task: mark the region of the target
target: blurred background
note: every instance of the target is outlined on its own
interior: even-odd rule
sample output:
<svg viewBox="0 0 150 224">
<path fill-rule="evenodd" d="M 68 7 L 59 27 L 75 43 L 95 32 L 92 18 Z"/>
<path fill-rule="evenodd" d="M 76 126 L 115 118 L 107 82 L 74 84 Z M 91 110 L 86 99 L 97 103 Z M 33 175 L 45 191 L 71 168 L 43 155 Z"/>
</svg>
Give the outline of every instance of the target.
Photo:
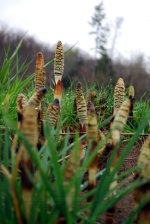
<svg viewBox="0 0 150 224">
<path fill-rule="evenodd" d="M 0 0 L 0 67 L 1 67 L 7 50 L 9 49 L 9 56 L 14 51 L 20 39 L 23 39 L 23 43 L 19 53 L 19 61 L 20 67 L 25 61 L 29 66 L 25 74 L 24 78 L 34 72 L 35 66 L 35 61 L 37 52 L 42 51 L 45 58 L 45 63 L 54 57 L 54 52 L 58 41 L 61 40 L 66 50 L 75 45 L 70 53 L 65 56 L 65 69 L 63 81 L 65 89 L 70 85 L 72 80 L 79 80 L 83 82 L 87 82 L 90 87 L 95 80 L 97 86 L 101 87 L 109 83 L 110 79 L 114 85 L 119 77 L 123 77 L 127 87 L 131 84 L 135 86 L 136 93 L 136 97 L 139 98 L 144 95 L 145 99 L 150 97 L 150 46 L 149 42 L 150 38 L 150 15 L 149 11 L 150 7 L 150 0 L 104 0 L 106 1 L 94 0 L 90 1 L 84 0 L 67 0 L 59 1 L 45 0 L 41 1 L 37 0 Z M 46 69 L 48 80 L 48 84 L 53 78 L 53 66 L 51 65 Z"/>
</svg>

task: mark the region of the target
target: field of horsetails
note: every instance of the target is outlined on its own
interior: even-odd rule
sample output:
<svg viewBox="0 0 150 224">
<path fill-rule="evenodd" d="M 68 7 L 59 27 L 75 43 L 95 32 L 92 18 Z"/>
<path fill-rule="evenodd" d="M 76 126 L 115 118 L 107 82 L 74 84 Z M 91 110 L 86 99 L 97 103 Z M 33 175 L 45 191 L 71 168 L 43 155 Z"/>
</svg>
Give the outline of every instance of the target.
<svg viewBox="0 0 150 224">
<path fill-rule="evenodd" d="M 135 95 L 134 86 L 125 86 L 124 80 L 120 76 L 113 90 L 111 83 L 102 89 L 97 89 L 94 85 L 90 90 L 79 81 L 66 90 L 63 88 L 62 79 L 64 71 L 64 50 L 60 40 L 56 47 L 54 59 L 45 65 L 43 53 L 39 52 L 36 57 L 35 72 L 24 80 L 20 80 L 17 75 L 21 70 L 18 65 L 18 51 L 22 44 L 20 42 L 14 53 L 9 58 L 7 53 L 0 72 L 0 220 L 0 224 L 55 223 L 104 223 L 108 224 L 115 223 L 127 223 L 150 224 L 150 129 L 149 125 L 150 115 L 149 101 L 144 101 L 143 97 L 138 101 L 134 100 Z M 54 86 L 46 86 L 46 77 L 45 68 L 47 64 L 54 67 Z M 12 77 L 10 73 L 16 69 L 16 74 Z"/>
</svg>

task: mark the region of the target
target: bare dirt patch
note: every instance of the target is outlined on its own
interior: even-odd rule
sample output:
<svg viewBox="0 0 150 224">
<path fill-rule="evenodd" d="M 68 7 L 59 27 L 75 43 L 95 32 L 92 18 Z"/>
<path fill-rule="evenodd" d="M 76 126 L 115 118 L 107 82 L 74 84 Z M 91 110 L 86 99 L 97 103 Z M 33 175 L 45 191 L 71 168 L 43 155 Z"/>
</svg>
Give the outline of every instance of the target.
<svg viewBox="0 0 150 224">
<path fill-rule="evenodd" d="M 118 203 L 116 207 L 116 209 L 114 217 L 114 224 L 119 224 L 123 223 L 123 222 L 129 215 L 134 208 L 134 202 L 133 191 L 128 194 L 120 201 Z M 137 165 L 137 160 L 140 152 L 141 144 L 142 146 L 142 141 L 138 141 L 132 149 L 128 156 L 126 158 L 120 169 L 120 173 L 121 172 L 128 170 Z M 132 177 L 127 184 L 128 186 L 134 179 L 135 174 L 133 172 Z M 124 148 L 125 144 L 124 143 L 121 147 L 120 152 L 121 153 Z"/>
<path fill-rule="evenodd" d="M 127 218 L 130 214 L 134 208 L 134 199 L 133 190 L 132 192 L 128 193 L 124 198 L 117 203 L 113 220 L 113 224 L 122 224 Z M 138 141 L 134 146 L 124 161 L 120 169 L 119 173 L 121 173 L 128 170 L 137 165 L 137 161 L 140 151 L 140 149 L 142 145 L 142 141 Z M 130 184 L 134 181 L 135 173 L 133 172 L 129 181 L 124 185 L 127 186 Z M 97 223 L 105 224 L 106 222 L 106 218 L 105 214 L 104 214 Z M 126 144 L 124 143 L 123 142 L 120 149 L 120 153 L 123 151 Z"/>
</svg>

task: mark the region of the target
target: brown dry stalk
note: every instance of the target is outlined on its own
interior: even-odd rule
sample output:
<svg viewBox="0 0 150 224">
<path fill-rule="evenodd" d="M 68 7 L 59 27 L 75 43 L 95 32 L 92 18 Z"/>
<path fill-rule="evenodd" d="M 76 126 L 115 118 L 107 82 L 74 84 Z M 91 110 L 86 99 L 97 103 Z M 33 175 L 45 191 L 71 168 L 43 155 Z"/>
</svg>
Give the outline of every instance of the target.
<svg viewBox="0 0 150 224">
<path fill-rule="evenodd" d="M 12 141 L 12 144 L 11 149 L 12 153 L 15 153 L 15 149 L 17 144 L 18 136 L 18 134 L 16 132 Z"/>
<path fill-rule="evenodd" d="M 66 156 L 65 157 L 58 160 L 59 163 L 70 157 L 70 154 Z"/>
<path fill-rule="evenodd" d="M 21 217 L 19 206 L 18 200 L 16 195 L 15 188 L 15 182 L 17 178 L 19 164 L 20 164 L 22 153 L 23 152 L 19 151 L 16 158 L 16 162 L 13 172 L 12 176 L 7 169 L 2 165 L 0 167 L 2 172 L 6 177 L 9 180 L 11 188 L 11 192 L 13 200 L 15 210 L 17 218 L 19 222 L 19 224 L 23 224 Z"/>
<path fill-rule="evenodd" d="M 60 133 L 60 135 L 74 135 L 79 134 L 78 132 L 73 132 L 75 133 L 71 132 L 73 133 L 67 132 L 63 133 Z M 129 133 L 127 132 L 122 132 L 121 135 L 123 135 L 128 136 L 126 135 L 130 136 L 131 134 L 131 136 L 137 134 L 133 132 L 134 133 L 130 132 Z M 139 134 L 139 136 L 150 136 L 150 134 L 148 133 L 143 133 Z M 81 135 L 82 134 L 88 134 L 85 132 L 80 132 Z M 106 134 L 107 134 L 107 133 L 106 132 Z"/>
<path fill-rule="evenodd" d="M 23 224 L 20 213 L 19 206 L 17 198 L 16 193 L 13 187 L 11 185 L 11 191 L 14 205 L 16 213 L 17 218 L 19 222 L 19 224 Z"/>
<path fill-rule="evenodd" d="M 18 122 L 18 129 L 22 128 L 21 127 L 23 116 L 24 109 L 27 103 L 27 100 L 25 95 L 21 93 L 19 95 L 18 93 L 17 100 L 17 106 Z M 15 146 L 16 148 L 18 138 L 18 134 L 16 133 L 14 136 L 12 143 L 11 149 L 12 153 L 15 153 Z"/>
<path fill-rule="evenodd" d="M 128 133 L 129 132 L 125 132 L 121 133 L 121 135 L 128 136 L 132 136 L 136 134 L 136 133 L 133 132 L 132 134 L 132 132 Z M 140 133 L 139 136 L 146 136 L 144 137 L 149 136 L 150 136 L 150 134 L 146 133 Z"/>
<path fill-rule="evenodd" d="M 12 196 L 15 209 L 16 213 L 19 223 L 20 224 L 22 224 L 23 223 L 21 217 L 19 206 L 18 200 L 16 195 L 15 186 L 15 182 L 17 178 L 18 174 L 18 168 L 21 161 L 21 159 L 23 151 L 21 150 L 19 150 L 16 157 L 16 163 L 12 174 L 11 189 Z"/>
<path fill-rule="evenodd" d="M 0 168 L 1 172 L 8 180 L 10 182 L 12 178 L 12 176 L 4 165 L 0 165 Z"/>
</svg>

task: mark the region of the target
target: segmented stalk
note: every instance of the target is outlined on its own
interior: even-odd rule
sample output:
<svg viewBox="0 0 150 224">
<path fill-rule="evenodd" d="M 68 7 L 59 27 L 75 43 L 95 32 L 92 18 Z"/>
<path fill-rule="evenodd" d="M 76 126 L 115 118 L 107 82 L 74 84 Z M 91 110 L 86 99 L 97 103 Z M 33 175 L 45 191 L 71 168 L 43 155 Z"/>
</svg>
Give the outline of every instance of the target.
<svg viewBox="0 0 150 224">
<path fill-rule="evenodd" d="M 80 121 L 81 126 L 85 126 L 87 122 L 87 107 L 85 99 L 83 94 L 82 87 L 80 82 L 79 81 L 76 87 L 76 98 L 77 112 L 79 119 L 79 123 Z"/>
<path fill-rule="evenodd" d="M 37 91 L 35 92 L 33 96 L 29 99 L 29 103 L 32 103 L 30 102 L 34 103 L 36 109 L 37 108 L 41 105 L 40 104 L 42 99 L 45 95 L 47 91 L 45 87 L 41 88 Z"/>
<path fill-rule="evenodd" d="M 26 170 L 28 170 L 31 174 L 33 177 L 34 173 L 33 164 L 32 160 L 29 155 L 24 144 L 25 143 L 21 143 L 19 150 L 22 151 L 21 171 L 21 178 L 23 198 L 25 209 L 26 219 L 28 220 L 29 218 L 32 201 L 33 187 L 33 185 L 30 179 L 27 174 Z M 37 145 L 38 139 L 38 135 L 37 116 L 37 112 L 35 109 L 35 105 L 33 102 L 29 102 L 25 108 L 23 115 L 23 119 L 21 129 L 22 132 L 28 141 L 32 148 L 32 150 L 35 150 Z"/>
<path fill-rule="evenodd" d="M 133 86 L 130 86 L 129 89 L 129 97 L 131 104 L 129 115 L 129 116 L 133 116 L 133 111 L 134 101 L 135 91 Z"/>
<path fill-rule="evenodd" d="M 116 115 L 117 112 L 122 104 L 124 100 L 125 91 L 125 87 L 124 82 L 122 78 L 119 78 L 115 87 L 114 94 L 114 113 L 112 114 Z"/>
<path fill-rule="evenodd" d="M 55 99 L 52 104 L 48 106 L 47 113 L 49 122 L 51 126 L 52 127 L 56 128 L 59 118 L 60 109 L 59 100 L 57 99 Z"/>
<path fill-rule="evenodd" d="M 87 125 L 87 137 L 88 141 L 91 145 L 90 153 L 92 153 L 95 149 L 97 145 L 98 139 L 98 128 L 97 119 L 94 106 L 92 102 L 90 100 L 88 103 L 88 108 Z M 91 163 L 88 168 L 89 182 L 89 187 L 92 188 L 96 186 L 96 176 L 98 165 L 98 157 L 96 154 L 96 156 Z"/>
<path fill-rule="evenodd" d="M 68 157 L 68 159 L 67 164 L 64 171 L 64 183 L 65 187 L 67 187 L 74 176 L 79 168 L 80 164 L 80 159 L 78 154 L 76 157 L 74 149 L 73 151 L 72 149 L 69 159 Z M 66 198 L 69 210 L 72 210 L 73 197 L 75 192 L 75 186 L 72 186 L 72 187 L 67 195 L 67 197 Z"/>
</svg>

